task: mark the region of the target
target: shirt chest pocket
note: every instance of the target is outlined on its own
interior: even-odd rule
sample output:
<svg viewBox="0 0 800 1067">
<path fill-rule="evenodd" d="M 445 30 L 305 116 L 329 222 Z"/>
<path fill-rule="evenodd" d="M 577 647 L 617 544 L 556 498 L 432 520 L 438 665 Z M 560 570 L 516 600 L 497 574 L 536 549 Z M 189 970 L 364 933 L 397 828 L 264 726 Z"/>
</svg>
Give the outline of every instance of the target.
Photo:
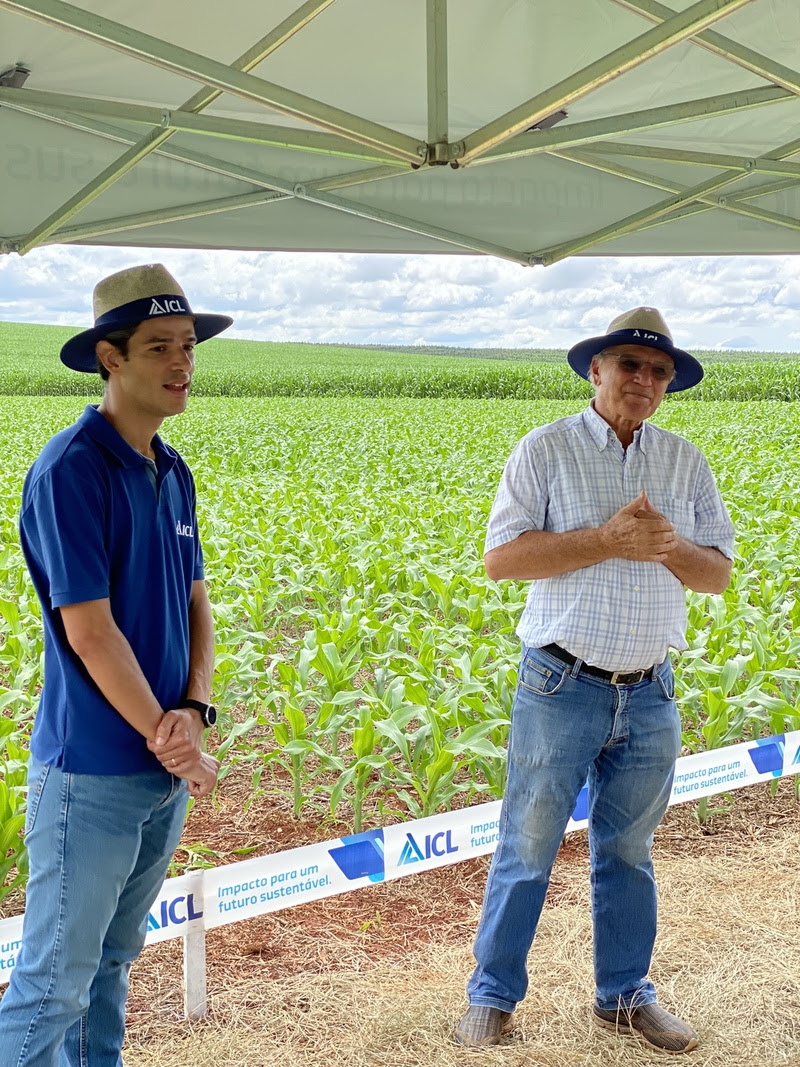
<svg viewBox="0 0 800 1067">
<path fill-rule="evenodd" d="M 695 515 L 694 502 L 688 498 L 674 497 L 665 497 L 651 501 L 654 507 L 665 515 L 673 524 L 678 534 L 684 538 L 691 539 L 694 533 L 695 523 Z"/>
</svg>

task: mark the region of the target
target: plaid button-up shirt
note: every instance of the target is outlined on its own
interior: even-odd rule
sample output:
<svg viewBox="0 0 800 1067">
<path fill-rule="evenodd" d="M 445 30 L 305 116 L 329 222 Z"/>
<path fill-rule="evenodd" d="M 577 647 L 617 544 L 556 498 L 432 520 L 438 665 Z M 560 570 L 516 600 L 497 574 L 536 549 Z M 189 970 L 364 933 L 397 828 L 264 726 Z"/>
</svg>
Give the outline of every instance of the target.
<svg viewBox="0 0 800 1067">
<path fill-rule="evenodd" d="M 487 551 L 512 541 L 529 530 L 560 532 L 599 527 L 644 489 L 654 507 L 668 517 L 680 535 L 700 546 L 712 546 L 733 559 L 733 527 L 705 457 L 693 444 L 652 424 L 644 423 L 626 452 L 610 426 L 591 408 L 532 431 L 521 440 L 507 462 L 491 512 L 485 546 Z M 517 633 L 527 646 L 543 646 L 554 642 L 590 664 L 614 671 L 635 671 L 663 661 L 669 648 L 686 649 L 686 607 L 684 586 L 664 564 L 613 558 L 557 576 L 532 581 Z"/>
</svg>

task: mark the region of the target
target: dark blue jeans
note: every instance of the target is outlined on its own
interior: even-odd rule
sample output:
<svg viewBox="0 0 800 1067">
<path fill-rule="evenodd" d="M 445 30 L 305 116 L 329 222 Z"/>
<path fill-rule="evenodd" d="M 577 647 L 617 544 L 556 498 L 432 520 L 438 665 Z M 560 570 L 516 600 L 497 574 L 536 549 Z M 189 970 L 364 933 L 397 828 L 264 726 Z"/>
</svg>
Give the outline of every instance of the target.
<svg viewBox="0 0 800 1067">
<path fill-rule="evenodd" d="M 500 837 L 488 877 L 482 915 L 474 948 L 477 965 L 468 985 L 469 1002 L 510 1012 L 525 995 L 528 983 L 526 964 L 548 886 L 552 866 L 579 792 L 588 778 L 592 903 L 596 1004 L 604 1009 L 656 1000 L 655 989 L 647 979 L 656 931 L 656 892 L 650 853 L 654 830 L 662 818 L 669 799 L 675 761 L 680 749 L 680 723 L 674 699 L 672 670 L 669 658 L 657 669 L 656 676 L 631 686 L 616 686 L 584 674 L 539 649 L 524 648 L 512 713 L 508 778 L 500 822 Z"/>
<path fill-rule="evenodd" d="M 68 774 L 30 758 L 26 838 L 31 862 L 21 949 L 0 1007 L 0 1067 L 120 1067 L 129 969 L 144 944 L 148 911 L 158 893 L 182 831 L 188 799 L 186 783 L 162 772 L 120 776 Z"/>
</svg>

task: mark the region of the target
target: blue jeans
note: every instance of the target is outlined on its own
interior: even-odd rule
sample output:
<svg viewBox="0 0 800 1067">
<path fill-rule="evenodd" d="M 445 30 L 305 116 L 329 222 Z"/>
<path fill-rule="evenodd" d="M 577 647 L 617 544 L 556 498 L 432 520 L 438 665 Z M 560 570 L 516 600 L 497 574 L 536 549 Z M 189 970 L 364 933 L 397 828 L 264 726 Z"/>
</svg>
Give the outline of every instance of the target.
<svg viewBox="0 0 800 1067">
<path fill-rule="evenodd" d="M 603 1009 L 654 1002 L 657 994 L 647 978 L 656 931 L 656 892 L 650 853 L 653 834 L 667 807 L 681 735 L 669 658 L 649 678 L 633 686 L 616 686 L 579 672 L 580 662 L 571 667 L 538 648 L 524 648 L 513 706 L 506 791 L 502 807 L 499 842 L 489 872 L 481 919 L 474 948 L 477 966 L 468 984 L 469 1002 L 511 1012 L 525 994 L 528 981 L 526 963 L 544 901 L 552 866 L 578 794 L 588 777 L 592 905 L 596 1005 Z"/>
<path fill-rule="evenodd" d="M 129 969 L 144 944 L 148 912 L 160 889 L 184 823 L 188 796 L 186 783 L 161 771 L 125 776 L 101 776 L 64 773 L 31 757 L 26 832 L 30 869 L 21 949 L 0 1007 L 0 1067 L 120 1067 Z"/>
</svg>

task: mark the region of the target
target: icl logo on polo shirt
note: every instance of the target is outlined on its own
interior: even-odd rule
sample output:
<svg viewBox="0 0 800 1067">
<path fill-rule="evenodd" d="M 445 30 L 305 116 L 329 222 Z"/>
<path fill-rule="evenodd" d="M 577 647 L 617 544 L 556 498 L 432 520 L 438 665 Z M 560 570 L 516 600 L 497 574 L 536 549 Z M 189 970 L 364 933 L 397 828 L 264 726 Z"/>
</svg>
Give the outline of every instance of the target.
<svg viewBox="0 0 800 1067">
<path fill-rule="evenodd" d="M 192 526 L 188 524 L 184 524 L 179 519 L 176 524 L 176 535 L 192 538 L 194 535 Z"/>
</svg>

